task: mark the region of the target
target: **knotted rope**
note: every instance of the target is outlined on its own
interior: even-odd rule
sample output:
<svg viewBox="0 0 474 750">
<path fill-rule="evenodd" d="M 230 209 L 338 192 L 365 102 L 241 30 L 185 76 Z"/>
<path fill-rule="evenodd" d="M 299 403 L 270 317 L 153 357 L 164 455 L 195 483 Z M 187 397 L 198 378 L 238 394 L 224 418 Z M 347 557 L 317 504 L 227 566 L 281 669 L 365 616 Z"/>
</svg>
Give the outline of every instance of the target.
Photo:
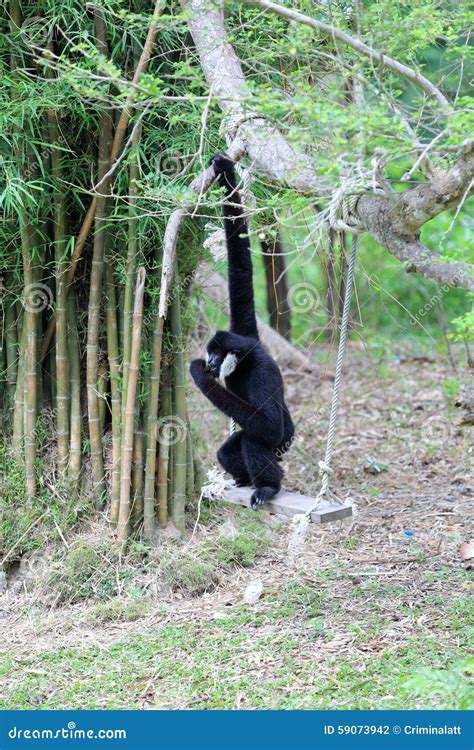
<svg viewBox="0 0 474 750">
<path fill-rule="evenodd" d="M 343 369 L 345 357 L 350 315 L 350 310 L 353 286 L 357 251 L 358 235 L 364 231 L 364 226 L 356 212 L 358 201 L 362 195 L 375 193 L 386 194 L 387 189 L 381 174 L 383 154 L 373 159 L 373 172 L 366 173 L 346 182 L 340 189 L 336 191 L 329 205 L 329 221 L 332 228 L 339 231 L 346 231 L 351 233 L 351 248 L 346 280 L 343 310 L 340 328 L 340 335 L 337 356 L 335 377 L 332 397 L 325 456 L 323 461 L 318 462 L 321 485 L 313 507 L 305 514 L 310 520 L 312 512 L 316 510 L 324 497 L 328 495 L 337 502 L 341 502 L 337 495 L 329 489 L 329 480 L 332 473 L 331 465 L 336 432 L 338 410 L 343 376 Z"/>
<path fill-rule="evenodd" d="M 358 240 L 357 234 L 353 232 L 345 292 L 342 318 L 341 323 L 335 375 L 329 423 L 325 455 L 324 460 L 318 463 L 321 480 L 321 488 L 315 500 L 315 505 L 305 514 L 310 518 L 312 513 L 319 505 L 323 497 L 330 494 L 337 502 L 341 502 L 329 488 L 329 479 L 332 472 L 331 464 L 336 433 L 337 417 L 342 381 L 350 314 L 350 310 Z"/>
</svg>

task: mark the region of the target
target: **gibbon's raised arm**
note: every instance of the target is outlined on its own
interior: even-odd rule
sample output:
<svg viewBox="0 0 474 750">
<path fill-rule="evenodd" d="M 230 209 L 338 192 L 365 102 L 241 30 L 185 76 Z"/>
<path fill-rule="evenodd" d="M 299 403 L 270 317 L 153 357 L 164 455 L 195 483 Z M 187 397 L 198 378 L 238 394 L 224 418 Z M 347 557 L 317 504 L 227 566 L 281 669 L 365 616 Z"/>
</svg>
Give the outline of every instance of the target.
<svg viewBox="0 0 474 750">
<path fill-rule="evenodd" d="M 240 335 L 252 337 L 258 339 L 258 334 L 255 310 L 252 274 L 252 264 L 247 222 L 244 216 L 243 208 L 237 186 L 237 182 L 233 162 L 224 154 L 218 154 L 212 158 L 212 162 L 220 184 L 226 192 L 226 200 L 223 205 L 224 221 L 228 258 L 228 278 L 229 286 L 231 331 Z"/>
</svg>

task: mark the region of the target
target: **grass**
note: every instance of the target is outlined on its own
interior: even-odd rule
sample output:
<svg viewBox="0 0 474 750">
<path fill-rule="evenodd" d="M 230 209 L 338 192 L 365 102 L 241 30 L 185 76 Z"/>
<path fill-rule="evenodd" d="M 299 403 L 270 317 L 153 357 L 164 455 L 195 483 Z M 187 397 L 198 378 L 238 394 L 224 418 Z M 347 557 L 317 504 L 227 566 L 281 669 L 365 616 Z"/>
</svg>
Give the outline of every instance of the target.
<svg viewBox="0 0 474 750">
<path fill-rule="evenodd" d="M 60 539 L 57 529 L 60 528 L 63 535 L 74 527 L 88 505 L 86 498 L 78 497 L 71 492 L 69 487 L 56 483 L 55 492 L 51 492 L 42 485 L 34 505 L 28 502 L 25 493 L 24 470 L 15 461 L 8 447 L 6 437 L 0 440 L 0 557 L 9 554 L 13 548 L 14 554 L 8 559 L 17 560 L 26 553 L 42 548 L 53 540 Z"/>
<path fill-rule="evenodd" d="M 177 552 L 162 560 L 160 567 L 160 571 L 166 581 L 173 591 L 183 591 L 193 596 L 197 596 L 213 589 L 218 582 L 218 575 L 215 566 L 212 562 L 203 560 L 190 554 Z"/>
<path fill-rule="evenodd" d="M 276 602 L 258 605 L 250 610 L 238 604 L 224 618 L 152 627 L 143 634 L 124 637 L 103 648 L 96 646 L 56 650 L 15 660 L 5 659 L 0 671 L 4 685 L 2 706 L 12 709 L 38 708 L 105 709 L 137 708 L 145 698 L 151 707 L 225 709 L 241 708 L 282 709 L 317 708 L 333 709 L 406 708 L 408 700 L 411 708 L 463 708 L 472 707 L 472 666 L 466 662 L 463 651 L 468 642 L 467 600 L 451 603 L 445 614 L 458 628 L 456 641 L 448 634 L 430 633 L 421 625 L 407 641 L 368 647 L 387 624 L 381 621 L 347 623 L 344 629 L 350 645 L 340 649 L 323 626 L 329 603 L 313 589 L 296 583 L 283 587 Z M 460 614 L 465 624 L 459 629 Z"/>
<path fill-rule="evenodd" d="M 120 564 L 118 549 L 113 547 L 112 543 L 108 542 L 93 544 L 82 542 L 66 553 L 58 564 L 58 569 L 54 569 L 49 578 L 49 584 L 59 595 L 61 601 L 73 604 L 87 599 L 108 600 L 114 598 L 127 583 L 131 584 L 134 572 L 132 568 Z"/>
<path fill-rule="evenodd" d="M 236 512 L 234 516 L 235 525 L 229 521 L 221 528 L 221 532 L 211 541 L 197 544 L 188 550 L 170 549 L 163 552 L 160 565 L 160 573 L 173 591 L 179 591 L 195 596 L 214 589 L 219 580 L 219 574 L 235 567 L 251 567 L 259 556 L 265 552 L 268 533 L 259 517 Z"/>
<path fill-rule="evenodd" d="M 147 615 L 151 607 L 151 603 L 147 600 L 143 598 L 122 599 L 117 597 L 108 601 L 97 604 L 88 615 L 88 619 L 91 623 L 96 624 L 111 622 L 131 622 L 139 619 Z"/>
<path fill-rule="evenodd" d="M 256 515 L 252 516 L 241 514 L 237 516 L 238 520 L 238 527 L 233 535 L 221 535 L 217 541 L 215 553 L 220 563 L 226 566 L 237 565 L 243 567 L 249 567 L 254 564 L 256 560 L 265 550 L 265 545 L 269 542 L 268 532 L 263 525 L 261 520 Z"/>
</svg>

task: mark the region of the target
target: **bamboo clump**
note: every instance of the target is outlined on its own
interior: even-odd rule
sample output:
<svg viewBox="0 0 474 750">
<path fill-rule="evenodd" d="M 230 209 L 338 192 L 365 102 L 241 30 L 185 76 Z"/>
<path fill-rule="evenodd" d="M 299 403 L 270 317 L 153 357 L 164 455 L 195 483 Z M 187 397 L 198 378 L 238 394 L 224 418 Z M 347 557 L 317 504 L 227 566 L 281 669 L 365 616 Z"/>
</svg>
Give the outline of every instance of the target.
<svg viewBox="0 0 474 750">
<path fill-rule="evenodd" d="M 18 203 L 15 218 L 19 261 L 16 268 L 8 268 L 2 286 L 0 368 L 0 390 L 14 458 L 24 471 L 25 493 L 32 504 L 44 493 L 45 452 L 41 436 L 52 424 L 54 453 L 53 465 L 47 467 L 49 486 L 58 485 L 76 498 L 85 493 L 92 507 L 105 515 L 120 545 L 134 535 L 152 541 L 157 524 L 163 529 L 171 520 L 182 534 L 186 528 L 186 504 L 199 492 L 195 450 L 186 409 L 187 366 L 186 353 L 187 330 L 183 332 L 182 315 L 189 302 L 180 291 L 180 280 L 176 270 L 176 247 L 167 245 L 158 221 L 151 232 L 141 214 L 142 153 L 152 130 L 141 118 L 144 112 L 136 88 L 152 58 L 164 2 L 157 0 L 137 65 L 127 72 L 132 85 L 118 114 L 111 105 L 117 94 L 105 79 L 93 121 L 85 128 L 76 128 L 61 97 L 61 70 L 52 63 L 61 58 L 63 40 L 52 33 L 41 63 L 23 42 L 21 5 L 14 0 L 9 5 L 12 40 L 11 77 L 16 82 L 22 68 L 43 77 L 52 93 L 48 106 L 39 108 L 35 116 L 20 122 L 14 132 L 14 160 L 27 197 Z M 104 60 L 110 57 L 111 30 L 105 12 L 97 7 L 90 16 L 96 50 Z M 92 181 L 77 190 L 76 169 L 83 158 L 81 177 Z M 157 266 L 148 268 L 146 255 L 152 243 Z M 43 76 L 43 61 L 53 61 Z M 35 180 L 41 187 L 41 199 L 37 199 Z M 166 283 L 159 284 L 160 273 L 166 277 Z"/>
</svg>

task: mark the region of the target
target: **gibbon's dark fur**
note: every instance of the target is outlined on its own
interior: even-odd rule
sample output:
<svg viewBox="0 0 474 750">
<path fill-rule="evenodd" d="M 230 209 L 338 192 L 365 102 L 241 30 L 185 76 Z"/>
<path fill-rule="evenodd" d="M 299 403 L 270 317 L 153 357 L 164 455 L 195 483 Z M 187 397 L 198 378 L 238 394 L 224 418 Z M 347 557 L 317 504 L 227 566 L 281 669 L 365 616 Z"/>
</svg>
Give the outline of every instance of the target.
<svg viewBox="0 0 474 750">
<path fill-rule="evenodd" d="M 283 472 L 279 464 L 282 454 L 289 449 L 294 435 L 294 427 L 284 399 L 283 380 L 278 366 L 259 341 L 255 312 L 250 247 L 247 224 L 244 217 L 233 164 L 225 154 L 217 154 L 211 159 L 219 184 L 225 189 L 224 220 L 227 247 L 230 305 L 230 332 L 218 331 L 207 345 L 207 361 L 198 359 L 191 362 L 190 371 L 196 384 L 213 405 L 238 424 L 241 429 L 233 433 L 217 451 L 218 461 L 240 486 L 253 486 L 255 490 L 251 499 L 252 507 L 267 502 L 280 490 Z M 225 387 L 218 382 L 219 377 L 225 381 Z"/>
</svg>

